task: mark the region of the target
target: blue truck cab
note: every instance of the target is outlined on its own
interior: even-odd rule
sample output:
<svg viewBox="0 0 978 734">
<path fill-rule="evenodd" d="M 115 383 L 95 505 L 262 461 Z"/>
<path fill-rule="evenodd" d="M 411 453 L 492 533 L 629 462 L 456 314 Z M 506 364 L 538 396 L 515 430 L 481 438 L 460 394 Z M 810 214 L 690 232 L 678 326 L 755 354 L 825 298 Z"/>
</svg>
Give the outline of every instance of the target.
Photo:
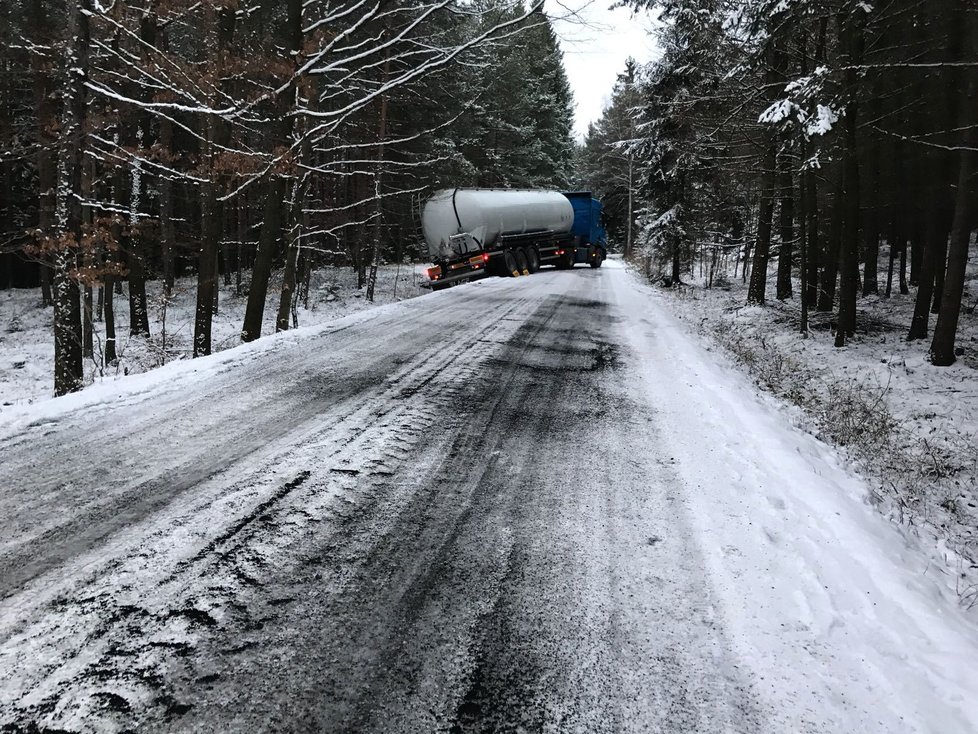
<svg viewBox="0 0 978 734">
<path fill-rule="evenodd" d="M 594 268 L 598 268 L 607 256 L 607 238 L 602 216 L 602 205 L 588 190 L 579 192 L 564 192 L 564 196 L 570 201 L 574 211 L 574 220 L 571 231 L 574 241 L 574 256 L 570 265 L 578 263 L 587 263 Z"/>
</svg>

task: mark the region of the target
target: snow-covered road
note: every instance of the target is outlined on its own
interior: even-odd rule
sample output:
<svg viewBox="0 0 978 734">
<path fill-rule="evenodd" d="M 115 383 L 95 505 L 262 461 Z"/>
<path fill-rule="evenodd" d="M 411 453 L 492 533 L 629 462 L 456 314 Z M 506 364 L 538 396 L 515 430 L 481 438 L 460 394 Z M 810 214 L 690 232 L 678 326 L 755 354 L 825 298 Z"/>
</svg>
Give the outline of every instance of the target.
<svg viewBox="0 0 978 734">
<path fill-rule="evenodd" d="M 475 283 L 288 334 L 5 415 L 0 428 L 0 723 L 88 731 L 124 730 L 842 732 L 978 732 L 978 635 L 916 547 L 864 503 L 866 488 L 837 465 L 832 451 L 791 427 L 748 383 L 682 329 L 648 291 L 612 261 L 605 267 Z"/>
</svg>

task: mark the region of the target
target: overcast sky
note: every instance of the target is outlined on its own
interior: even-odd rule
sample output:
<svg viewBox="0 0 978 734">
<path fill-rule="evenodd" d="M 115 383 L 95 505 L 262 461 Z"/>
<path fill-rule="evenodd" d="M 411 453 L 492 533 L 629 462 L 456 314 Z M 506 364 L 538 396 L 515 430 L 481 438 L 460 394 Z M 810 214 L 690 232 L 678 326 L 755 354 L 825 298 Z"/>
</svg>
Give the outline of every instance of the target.
<svg viewBox="0 0 978 734">
<path fill-rule="evenodd" d="M 546 11 L 554 20 L 554 27 L 559 37 L 564 56 L 565 66 L 574 94 L 576 105 L 575 132 L 578 137 L 583 137 L 589 123 L 599 118 L 604 107 L 608 103 L 617 75 L 623 71 L 626 59 L 630 56 L 641 62 L 649 61 L 657 55 L 654 38 L 649 34 L 653 21 L 647 13 L 635 14 L 626 9 L 607 10 L 614 0 L 546 0 Z"/>
</svg>

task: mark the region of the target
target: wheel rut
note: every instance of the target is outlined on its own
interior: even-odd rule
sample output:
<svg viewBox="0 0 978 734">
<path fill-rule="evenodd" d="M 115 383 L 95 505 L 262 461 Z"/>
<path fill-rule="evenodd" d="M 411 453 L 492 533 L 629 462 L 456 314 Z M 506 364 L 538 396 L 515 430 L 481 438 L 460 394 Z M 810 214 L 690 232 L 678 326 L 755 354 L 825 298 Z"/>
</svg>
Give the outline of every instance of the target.
<svg viewBox="0 0 978 734">
<path fill-rule="evenodd" d="M 472 400 L 480 367 L 500 345 L 485 335 L 511 332 L 519 320 L 500 322 L 529 307 L 525 301 L 499 303 L 484 325 L 446 342 L 431 342 L 377 384 L 333 405 L 327 414 L 291 433 L 287 453 L 275 448 L 257 465 L 239 471 L 233 466 L 193 485 L 194 489 L 129 531 L 138 539 L 112 538 L 107 560 L 77 559 L 82 572 L 64 569 L 71 583 L 59 583 L 52 572 L 41 578 L 41 594 L 30 585 L 5 601 L 0 653 L 0 723 L 50 726 L 83 723 L 85 729 L 116 730 L 190 714 L 193 699 L 171 681 L 184 679 L 178 671 L 206 667 L 197 652 L 221 643 L 231 657 L 263 643 L 261 631 L 293 603 L 286 594 L 269 601 L 262 593 L 290 569 L 310 564 L 304 548 L 317 546 L 397 490 L 392 481 L 435 423 Z"/>
</svg>

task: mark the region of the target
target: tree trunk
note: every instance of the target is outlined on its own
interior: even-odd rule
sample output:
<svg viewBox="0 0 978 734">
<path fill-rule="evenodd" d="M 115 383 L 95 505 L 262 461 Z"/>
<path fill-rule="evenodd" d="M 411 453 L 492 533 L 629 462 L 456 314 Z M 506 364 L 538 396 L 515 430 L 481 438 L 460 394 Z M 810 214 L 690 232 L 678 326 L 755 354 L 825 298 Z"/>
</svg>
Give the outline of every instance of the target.
<svg viewBox="0 0 978 734">
<path fill-rule="evenodd" d="M 83 328 L 82 339 L 82 354 L 83 358 L 92 358 L 94 353 L 93 316 L 94 310 L 93 293 L 93 289 L 91 285 L 85 284 L 83 291 L 82 326 Z"/>
<path fill-rule="evenodd" d="M 776 292 L 777 299 L 782 301 L 792 297 L 793 293 L 791 277 L 794 243 L 794 221 L 793 178 L 791 169 L 792 159 L 786 152 L 779 161 L 780 171 L 780 236 L 781 240 L 778 261 Z"/>
<path fill-rule="evenodd" d="M 57 110 L 52 89 L 52 69 L 47 66 L 48 60 L 42 52 L 36 51 L 31 56 L 35 108 L 37 123 L 37 143 L 38 227 L 41 233 L 46 236 L 53 232 L 55 224 L 55 194 L 57 179 Z M 29 8 L 29 28 L 32 41 L 42 46 L 52 44 L 51 32 L 52 28 L 42 0 L 31 0 Z M 48 262 L 41 261 L 40 269 L 41 300 L 44 307 L 53 306 L 52 271 Z"/>
<path fill-rule="evenodd" d="M 382 180 L 382 170 L 384 161 L 388 108 L 388 98 L 386 94 L 380 96 L 377 155 L 377 166 L 374 173 L 375 205 L 373 233 L 373 249 L 371 265 L 366 294 L 368 301 L 373 301 L 378 269 L 380 262 L 382 250 L 383 218 Z M 381 84 L 386 85 L 389 77 L 390 65 L 390 58 L 385 58 L 382 74 Z"/>
<path fill-rule="evenodd" d="M 229 288 L 232 284 L 231 269 L 230 265 L 231 261 L 231 244 L 225 236 L 221 241 L 221 259 L 223 266 L 223 271 L 219 266 L 218 270 L 223 274 L 223 284 Z M 222 231 L 225 231 L 224 226 L 224 218 L 222 215 Z"/>
<path fill-rule="evenodd" d="M 311 273 L 313 266 L 312 252 L 308 249 L 303 253 L 302 274 L 302 289 L 301 296 L 305 309 L 309 310 L 309 295 L 310 289 Z"/>
<path fill-rule="evenodd" d="M 840 347 L 845 346 L 846 338 L 853 336 L 856 323 L 856 307 L 858 292 L 859 225 L 858 164 L 856 160 L 854 124 L 852 121 L 852 148 L 847 142 L 845 181 L 843 191 L 844 207 L 843 233 L 840 256 L 839 302 L 835 346 Z M 850 124 L 846 124 L 848 138 L 850 133 Z M 847 119 L 855 112 L 850 112 L 846 115 Z"/>
<path fill-rule="evenodd" d="M 681 284 L 681 247 L 677 237 L 673 250 L 671 275 L 673 288 Z"/>
<path fill-rule="evenodd" d="M 776 147 L 773 138 L 767 144 L 762 165 L 762 187 L 760 201 L 756 243 L 754 250 L 747 303 L 761 305 L 765 303 L 767 275 L 773 219 L 774 202 L 776 194 Z"/>
<path fill-rule="evenodd" d="M 149 337 L 150 333 L 148 313 L 148 307 L 145 283 L 146 283 L 142 242 L 140 235 L 134 232 L 129 238 L 129 290 L 130 336 L 138 336 Z"/>
<path fill-rule="evenodd" d="M 930 350 L 932 364 L 939 366 L 948 366 L 955 362 L 954 344 L 963 294 L 970 240 L 970 232 L 968 224 L 974 214 L 974 198 L 967 195 L 968 178 L 975 173 L 975 155 L 973 149 L 961 153 L 961 169 L 946 275 L 940 310 L 938 317 Z"/>
<path fill-rule="evenodd" d="M 73 24 L 66 62 L 71 70 L 67 77 L 64 117 L 61 129 L 62 145 L 58 169 L 58 182 L 56 194 L 54 235 L 60 242 L 55 261 L 54 286 L 54 337 L 55 345 L 54 378 L 55 395 L 60 396 L 81 388 L 83 377 L 81 318 L 78 282 L 70 275 L 76 264 L 74 252 L 67 244 L 68 240 L 80 243 L 82 222 L 81 201 L 81 172 L 85 138 L 86 114 L 86 88 L 90 39 L 89 20 L 92 10 L 92 0 L 79 0 L 72 16 Z"/>
<path fill-rule="evenodd" d="M 383 210 L 380 186 L 381 186 L 381 175 L 379 169 L 375 174 L 375 209 L 373 227 L 373 245 L 369 272 L 367 280 L 366 295 L 368 301 L 373 302 L 374 298 L 377 277 L 382 251 L 382 218 Z M 382 164 L 382 159 L 378 161 L 378 165 Z"/>
<path fill-rule="evenodd" d="M 86 277 L 82 291 L 82 308 L 81 312 L 82 326 L 82 353 L 83 359 L 93 357 L 94 350 L 93 319 L 93 290 L 91 280 Z M 93 163 L 89 160 L 82 163 L 81 180 L 81 194 L 84 201 L 92 201 L 93 181 L 95 175 Z M 95 253 L 90 246 L 79 252 L 75 257 L 80 257 L 86 273 L 90 273 L 94 270 L 95 262 Z M 91 208 L 87 206 L 81 210 L 81 222 L 82 230 L 88 229 L 90 232 L 94 222 Z"/>
<path fill-rule="evenodd" d="M 104 293 L 104 308 L 105 338 L 103 366 L 107 366 L 117 361 L 115 325 L 114 316 L 114 298 L 113 277 L 110 276 L 105 278 L 103 289 Z"/>
<path fill-rule="evenodd" d="M 212 315 L 216 315 L 219 313 L 220 291 L 219 283 L 220 273 L 220 265 L 221 259 L 218 246 L 215 246 L 214 265 L 214 284 L 212 296 L 211 311 Z M 223 208 L 220 202 L 215 201 L 215 206 L 218 213 L 215 217 L 217 221 L 215 233 L 219 241 L 223 225 L 223 218 L 221 214 Z"/>
<path fill-rule="evenodd" d="M 918 287 L 913 317 L 907 338 L 908 341 L 927 338 L 929 329 L 929 313 L 938 263 L 938 253 L 947 250 L 939 246 L 940 239 L 946 240 L 946 233 L 939 213 L 934 212 L 928 222 L 929 230 L 922 247 Z M 944 263 L 939 263 L 942 268 Z"/>
<path fill-rule="evenodd" d="M 263 207 L 263 219 L 252 271 L 244 322 L 242 329 L 242 341 L 249 342 L 260 338 L 271 268 L 281 232 L 281 209 L 285 191 L 285 180 L 278 177 L 270 177 L 267 183 L 265 199 Z"/>
<path fill-rule="evenodd" d="M 173 220 L 173 182 L 168 174 L 160 175 L 159 192 L 160 220 L 160 240 L 163 275 L 163 293 L 166 298 L 171 298 L 175 280 L 174 243 L 175 234 Z M 172 149 L 172 123 L 165 118 L 160 121 L 160 145 L 165 153 L 170 153 Z"/>
<path fill-rule="evenodd" d="M 807 171 L 804 177 L 805 181 L 807 220 L 806 230 L 807 240 L 807 275 L 805 281 L 805 286 L 807 293 L 806 302 L 809 308 L 815 306 L 818 298 L 820 241 L 817 188 L 816 175 L 811 171 Z"/>
<path fill-rule="evenodd" d="M 896 238 L 890 240 L 886 286 L 885 291 L 885 297 L 890 299 L 892 291 L 892 283 L 893 279 L 895 258 L 898 251 L 898 246 L 896 243 Z"/>
<path fill-rule="evenodd" d="M 959 170 L 946 274 L 939 313 L 930 350 L 931 360 L 934 365 L 945 366 L 953 364 L 955 360 L 954 345 L 959 317 L 967 267 L 971 225 L 974 221 L 975 199 L 971 189 L 972 179 L 976 171 L 976 158 L 975 147 L 978 137 L 975 132 L 978 118 L 974 111 L 974 102 L 978 96 L 978 81 L 972 72 L 965 99 L 971 101 L 959 109 L 959 129 L 965 130 L 965 144 L 959 152 Z"/>
<path fill-rule="evenodd" d="M 206 182 L 201 183 L 200 190 L 201 220 L 201 241 L 198 256 L 198 273 L 195 314 L 195 325 L 193 357 L 209 355 L 212 349 L 212 330 L 213 316 L 218 310 L 220 241 L 223 227 L 222 203 L 218 200 L 222 177 L 215 165 L 215 151 L 228 145 L 228 125 L 224 119 L 213 116 L 205 116 L 201 125 L 204 135 L 201 159 L 206 162 Z M 225 93 L 224 69 L 228 49 L 233 38 L 235 28 L 236 12 L 230 5 L 217 4 L 214 8 L 213 22 L 216 32 L 216 48 L 209 62 L 214 68 L 215 77 L 222 81 L 219 85 Z"/>
<path fill-rule="evenodd" d="M 301 241 L 302 216 L 307 192 L 306 187 L 307 177 L 296 171 L 296 176 L 293 180 L 292 201 L 288 209 L 290 225 L 287 235 L 289 243 L 286 253 L 286 258 L 279 304 L 276 321 L 276 332 L 290 329 L 290 317 L 295 303 L 297 286 L 297 270 Z"/>
<path fill-rule="evenodd" d="M 932 298 L 931 313 L 936 314 L 940 313 L 940 308 L 944 287 L 946 266 L 948 254 L 948 239 L 949 233 L 945 233 L 942 237 L 937 240 L 937 246 L 935 258 L 935 268 L 936 266 L 934 288 Z"/>
<path fill-rule="evenodd" d="M 978 102 L 974 96 L 975 88 L 970 78 L 973 71 L 966 65 L 974 59 L 974 52 L 978 45 L 978 38 L 968 30 L 970 17 L 975 15 L 978 10 L 973 3 L 951 3 L 947 11 L 941 13 L 946 29 L 946 48 L 941 57 L 953 59 L 965 64 L 965 68 L 952 68 L 940 76 L 946 86 L 939 105 L 932 112 L 940 116 L 934 129 L 938 129 L 949 121 L 960 122 L 958 127 L 964 139 L 971 140 L 971 128 L 978 120 L 973 118 L 972 110 Z M 948 255 L 948 242 L 963 193 L 959 187 L 952 203 L 949 188 L 960 174 L 962 164 L 969 164 L 964 158 L 959 159 L 951 150 L 937 149 L 939 177 L 934 182 L 940 181 L 942 189 L 936 198 L 934 210 L 944 213 L 942 236 L 937 243 L 931 313 L 940 314 Z M 968 88 L 968 94 L 961 95 L 962 88 Z M 968 236 L 963 234 L 966 249 Z"/>
<path fill-rule="evenodd" d="M 62 252 L 57 255 L 55 266 L 54 291 L 55 387 L 55 395 L 60 396 L 81 389 L 83 376 L 83 361 L 81 345 L 81 325 L 78 283 L 69 277 L 68 273 L 73 266 L 73 259 L 68 252 Z"/>
<path fill-rule="evenodd" d="M 804 194 L 807 221 L 806 225 L 807 247 L 806 252 L 807 266 L 803 271 L 802 280 L 806 295 L 805 302 L 807 309 L 815 308 L 819 297 L 820 269 L 823 265 L 822 248 L 819 213 L 818 184 L 815 172 L 809 168 L 803 176 Z M 828 18 L 824 15 L 820 22 L 817 36 L 814 62 L 816 66 L 823 64 L 825 60 Z M 809 61 L 803 47 L 801 73 L 806 76 L 809 72 Z M 805 144 L 804 157 L 809 155 L 807 144 Z M 807 332 L 807 317 L 804 324 Z"/>
<path fill-rule="evenodd" d="M 626 234 L 625 252 L 624 257 L 626 260 L 630 260 L 632 256 L 634 247 L 634 241 L 633 236 L 634 230 L 634 226 L 633 222 L 634 218 L 634 177 L 633 173 L 634 163 L 634 157 L 632 153 L 629 153 L 628 162 L 628 186 Z"/>
<path fill-rule="evenodd" d="M 212 342 L 211 338 L 214 292 L 217 286 L 217 275 L 216 270 L 219 234 L 219 223 L 217 214 L 216 185 L 212 180 L 201 184 L 201 242 L 198 259 L 198 274 L 193 355 L 195 357 L 211 354 Z"/>
<path fill-rule="evenodd" d="M 872 178 L 866 210 L 863 257 L 864 263 L 862 296 L 865 297 L 871 295 L 878 295 L 879 291 L 878 282 L 878 268 L 880 241 L 878 197 L 878 155 L 876 163 L 871 163 L 868 168 L 869 174 Z"/>
<path fill-rule="evenodd" d="M 831 210 L 831 219 L 829 235 L 823 253 L 824 266 L 820 275 L 819 292 L 817 302 L 817 311 L 829 313 L 834 309 L 835 296 L 843 231 L 843 206 L 842 197 L 844 168 L 840 165 L 837 172 L 835 185 L 832 193 L 833 199 Z"/>
<path fill-rule="evenodd" d="M 808 273 L 810 266 L 810 237 L 808 225 L 809 210 L 812 204 L 808 199 L 807 187 L 808 171 L 802 171 L 799 178 L 799 218 L 800 274 L 800 330 L 802 334 L 808 334 L 809 328 L 809 304 Z M 801 155 L 803 161 L 807 155 L 807 145 L 802 142 Z"/>
<path fill-rule="evenodd" d="M 292 172 L 291 204 L 286 208 L 288 219 L 284 228 L 287 243 L 286 260 L 276 322 L 276 331 L 288 330 L 289 319 L 297 284 L 297 265 L 301 241 L 302 216 L 306 197 L 307 176 L 297 164 Z M 301 62 L 301 53 L 303 37 L 303 25 L 302 21 L 303 5 L 302 0 L 287 0 L 287 27 L 286 31 L 288 55 L 297 70 Z M 286 98 L 291 101 L 291 123 L 289 134 L 297 146 L 296 151 L 296 163 L 300 164 L 309 158 L 309 148 L 303 137 L 303 117 L 294 111 L 303 106 L 302 90 L 296 86 Z"/>
<path fill-rule="evenodd" d="M 907 245 L 905 242 L 900 251 L 899 285 L 901 295 L 909 295 L 909 288 L 907 280 Z"/>
<path fill-rule="evenodd" d="M 918 185 L 916 196 L 918 203 L 915 219 L 914 230 L 911 240 L 909 254 L 909 286 L 918 286 L 920 281 L 920 275 L 926 247 L 925 226 L 928 212 L 920 207 L 919 201 L 925 201 L 926 195 L 923 185 Z M 906 267 L 903 271 L 902 282 L 906 282 L 907 278 L 905 274 Z M 901 284 L 901 293 L 909 294 L 909 287 L 905 291 Z"/>
<path fill-rule="evenodd" d="M 245 242 L 247 235 L 247 192 L 244 192 L 240 197 L 237 208 L 237 226 L 238 238 L 236 254 L 235 271 L 235 292 L 236 296 L 240 297 L 243 291 L 242 280 L 242 274 L 245 246 Z"/>
<path fill-rule="evenodd" d="M 358 290 L 363 288 L 366 283 L 367 261 L 363 244 L 366 237 L 366 225 L 362 223 L 356 227 L 355 258 L 355 263 L 357 278 L 357 286 Z"/>
<path fill-rule="evenodd" d="M 295 226 L 289 236 L 293 241 L 287 249 L 285 267 L 283 273 L 283 280 L 278 311 L 276 321 L 276 332 L 288 330 L 290 326 L 290 314 L 297 284 L 297 264 L 299 253 L 298 226 Z M 297 184 L 295 188 L 297 196 L 302 186 Z"/>
<path fill-rule="evenodd" d="M 41 299 L 43 307 L 53 306 L 52 277 L 52 269 L 47 263 L 43 262 L 39 264 L 40 274 Z M 41 231 L 50 231 L 50 224 L 48 229 Z"/>
<path fill-rule="evenodd" d="M 12 65 L 7 57 L 7 48 L 0 48 L 0 141 L 11 141 L 14 137 L 12 108 L 14 103 L 12 71 Z M 7 226 L 12 229 L 20 224 L 14 212 L 17 205 L 14 192 L 13 160 L 11 156 L 0 155 L 0 227 Z M 8 290 L 15 287 L 15 277 L 12 253 L 5 253 L 0 247 L 0 290 Z M 13 8 L 8 6 L 0 6 L 0 28 L 10 26 L 9 14 Z"/>
<path fill-rule="evenodd" d="M 892 142 L 890 159 L 893 167 L 892 180 L 896 190 L 896 195 L 892 197 L 888 212 L 889 216 L 887 240 L 889 253 L 885 297 L 891 298 L 895 263 L 900 254 L 907 247 L 907 228 L 909 203 L 907 195 L 908 184 L 905 174 L 904 152 L 902 143 L 897 139 Z"/>
<path fill-rule="evenodd" d="M 768 131 L 762 163 L 757 233 L 755 243 L 748 290 L 747 303 L 763 305 L 766 299 L 767 269 L 769 261 L 774 205 L 778 184 L 777 134 L 773 131 Z M 766 95 L 769 101 L 775 101 L 778 85 L 783 82 L 781 70 L 783 54 L 777 43 L 775 38 L 770 38 L 765 53 L 767 64 L 765 79 Z"/>
<path fill-rule="evenodd" d="M 130 226 L 134 229 L 129 238 L 129 289 L 130 335 L 150 337 L 148 306 L 146 292 L 145 244 L 138 228 L 143 188 L 143 173 L 141 164 L 137 161 L 131 166 Z M 144 140 L 142 126 L 136 126 L 136 144 L 141 156 Z"/>
<path fill-rule="evenodd" d="M 105 332 L 104 367 L 117 362 L 116 337 L 114 314 L 115 276 L 110 276 L 105 278 L 103 289 L 105 294 L 104 308 L 105 326 Z M 116 216 L 111 226 L 113 240 L 118 243 L 121 239 L 121 221 Z M 111 251 L 107 255 L 107 260 L 114 257 Z"/>
<path fill-rule="evenodd" d="M 844 22 L 841 41 L 845 44 L 848 63 L 844 76 L 846 88 L 849 96 L 843 122 L 845 147 L 843 164 L 844 174 L 841 206 L 844 213 L 844 222 L 841 252 L 841 273 L 838 317 L 835 344 L 836 348 L 845 346 L 847 338 L 854 335 L 856 323 L 856 308 L 858 292 L 860 242 L 859 238 L 860 188 L 857 131 L 857 73 L 854 66 L 861 62 L 862 24 L 863 9 L 856 7 Z"/>
</svg>

